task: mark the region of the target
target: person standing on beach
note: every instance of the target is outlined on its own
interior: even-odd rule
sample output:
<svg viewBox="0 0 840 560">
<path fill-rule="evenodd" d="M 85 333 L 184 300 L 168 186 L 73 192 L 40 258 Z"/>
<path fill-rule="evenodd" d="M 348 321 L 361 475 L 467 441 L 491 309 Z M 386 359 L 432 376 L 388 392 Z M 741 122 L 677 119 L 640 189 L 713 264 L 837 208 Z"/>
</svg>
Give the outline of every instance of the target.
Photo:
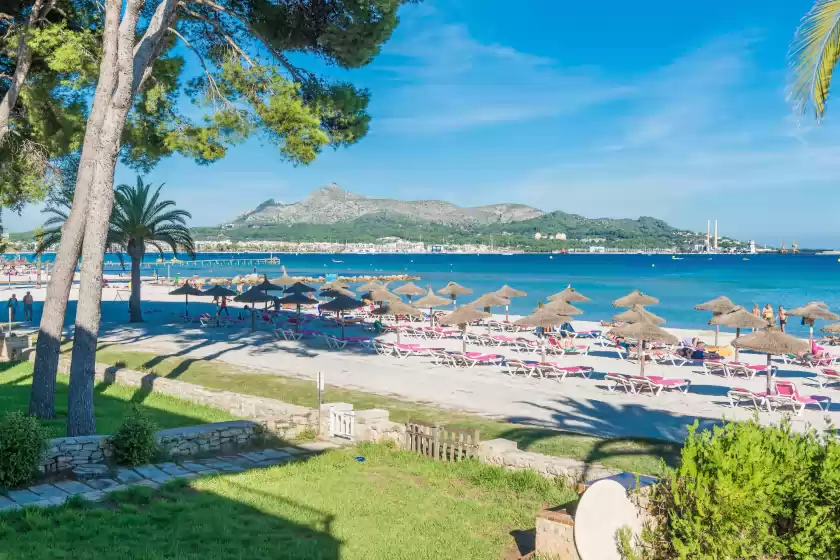
<svg viewBox="0 0 840 560">
<path fill-rule="evenodd" d="M 780 305 L 778 308 L 778 321 L 781 332 L 785 332 L 785 328 L 787 320 L 786 310 Z"/>
<path fill-rule="evenodd" d="M 33 305 L 34 299 L 28 290 L 23 298 L 24 320 L 27 321 L 33 321 Z"/>
<path fill-rule="evenodd" d="M 768 322 L 768 326 L 772 326 L 774 322 L 774 313 L 771 305 L 768 302 L 765 306 L 762 313 L 762 317 Z"/>
<path fill-rule="evenodd" d="M 18 305 L 18 299 L 16 298 L 16 294 L 12 294 L 11 298 L 8 301 L 7 308 L 8 306 L 10 322 L 16 320 L 16 313 Z"/>
<path fill-rule="evenodd" d="M 223 311 L 229 318 L 231 316 L 230 315 L 227 302 L 227 298 L 226 296 L 222 296 L 220 302 L 220 307 L 218 313 L 219 317 Z"/>
<path fill-rule="evenodd" d="M 761 317 L 761 313 L 759 307 L 757 303 L 754 303 L 754 308 L 753 306 L 752 314 L 756 317 Z M 756 332 L 757 329 L 753 328 L 751 332 Z"/>
</svg>

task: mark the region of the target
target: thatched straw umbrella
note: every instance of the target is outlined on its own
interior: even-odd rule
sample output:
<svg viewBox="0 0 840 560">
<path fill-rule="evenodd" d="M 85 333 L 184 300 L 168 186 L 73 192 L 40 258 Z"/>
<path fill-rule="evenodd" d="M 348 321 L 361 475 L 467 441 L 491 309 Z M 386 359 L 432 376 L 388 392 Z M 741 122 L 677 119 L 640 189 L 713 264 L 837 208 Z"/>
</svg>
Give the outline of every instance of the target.
<svg viewBox="0 0 840 560">
<path fill-rule="evenodd" d="M 534 310 L 535 312 L 539 310 L 545 310 L 562 315 L 578 315 L 583 313 L 583 311 L 575 307 L 563 300 L 554 300 Z"/>
<path fill-rule="evenodd" d="M 456 306 L 456 295 L 467 295 L 472 294 L 472 289 L 464 287 L 460 285 L 455 282 L 450 282 L 444 287 L 436 292 L 441 295 L 446 295 L 450 296 L 452 303 L 454 310 Z"/>
<path fill-rule="evenodd" d="M 423 316 L 424 312 L 414 307 L 402 302 L 398 297 L 396 301 L 386 303 L 370 312 L 375 315 L 388 315 Z M 401 345 L 400 329 L 396 329 L 397 333 L 397 343 Z"/>
<path fill-rule="evenodd" d="M 752 314 L 741 306 L 738 306 L 728 313 L 722 314 L 715 314 L 708 324 L 720 325 L 736 329 L 736 341 L 740 336 L 740 332 L 741 328 L 750 328 L 754 329 L 763 328 L 769 326 L 766 320 Z M 739 347 L 735 344 L 735 361 L 739 360 Z"/>
<path fill-rule="evenodd" d="M 477 308 L 481 308 L 486 312 L 490 313 L 491 307 L 499 306 L 503 305 L 508 306 L 510 302 L 508 298 L 500 296 L 492 292 L 483 295 L 468 304 L 469 307 Z M 487 328 L 489 334 L 490 331 L 490 326 L 488 323 Z"/>
<path fill-rule="evenodd" d="M 505 285 L 494 293 L 499 296 L 509 299 L 515 297 L 522 297 L 527 296 L 527 293 L 523 291 L 515 289 L 507 285 Z M 505 304 L 505 321 L 507 322 L 509 319 L 509 304 Z"/>
<path fill-rule="evenodd" d="M 463 351 L 466 352 L 467 348 L 467 343 L 466 334 L 469 323 L 490 317 L 490 314 L 467 306 L 461 306 L 451 313 L 444 316 L 440 319 L 440 324 L 445 325 L 462 325 L 464 335 L 462 339 L 463 343 Z"/>
<path fill-rule="evenodd" d="M 379 287 L 372 290 L 363 295 L 361 298 L 380 303 L 385 302 L 400 302 L 401 298 L 397 295 L 391 292 L 381 285 Z"/>
<path fill-rule="evenodd" d="M 430 325 L 434 327 L 434 317 L 433 308 L 447 305 L 450 300 L 434 294 L 430 288 L 426 295 L 413 303 L 416 307 L 429 308 Z"/>
<path fill-rule="evenodd" d="M 269 295 L 258 287 L 256 286 L 249 289 L 242 294 L 235 297 L 234 301 L 242 303 L 251 303 L 252 325 L 252 332 L 255 332 L 255 304 L 265 302 L 274 302 L 274 297 Z"/>
<path fill-rule="evenodd" d="M 515 325 L 548 328 L 561 325 L 572 320 L 572 318 L 566 315 L 561 315 L 542 309 L 527 316 L 521 318 L 514 322 Z M 545 337 L 543 337 L 541 342 L 542 352 L 542 362 L 546 362 L 546 354 Z"/>
<path fill-rule="evenodd" d="M 201 295 L 205 296 L 214 297 L 233 297 L 238 294 L 234 291 L 217 284 L 210 288 L 201 292 Z"/>
<path fill-rule="evenodd" d="M 648 311 L 642 305 L 634 305 L 633 307 L 614 316 L 613 320 L 621 322 L 634 323 L 641 322 L 645 322 L 656 325 L 663 324 L 667 321 L 664 319 Z"/>
<path fill-rule="evenodd" d="M 277 292 L 283 292 L 287 286 L 294 284 L 294 280 L 290 283 L 285 285 L 278 285 L 273 283 L 268 280 L 267 276 L 264 276 L 261 283 L 257 284 L 257 288 L 264 292 L 274 291 Z"/>
<path fill-rule="evenodd" d="M 286 273 L 284 268 L 282 276 L 271 280 L 271 284 L 272 283 L 278 286 L 282 286 L 284 288 L 294 285 L 297 281 L 296 279 L 291 277 Z"/>
<path fill-rule="evenodd" d="M 725 296 L 720 296 L 718 297 L 706 302 L 695 306 L 695 310 L 711 311 L 716 316 L 728 313 L 739 307 Z M 719 330 L 719 324 L 714 323 L 716 328 L 715 331 L 715 346 L 718 346 Z"/>
<path fill-rule="evenodd" d="M 644 294 L 638 290 L 634 290 L 625 296 L 624 296 L 613 301 L 612 304 L 615 307 L 631 307 L 635 305 L 642 305 L 640 306 L 657 304 L 660 302 L 657 298 L 650 296 Z"/>
<path fill-rule="evenodd" d="M 364 302 L 354 299 L 353 297 L 340 294 L 332 300 L 320 305 L 320 309 L 323 311 L 330 311 L 335 312 L 342 316 L 345 311 L 357 309 L 364 306 Z M 341 338 L 344 339 L 344 332 L 345 326 L 343 321 L 341 321 Z"/>
<path fill-rule="evenodd" d="M 323 297 L 334 298 L 341 296 L 353 298 L 352 297 L 356 295 L 350 290 L 345 288 L 337 287 L 331 287 L 329 288 L 325 288 L 321 291 L 319 295 Z"/>
<path fill-rule="evenodd" d="M 405 284 L 391 291 L 395 294 L 402 295 L 406 295 L 410 304 L 412 296 L 420 295 L 424 295 L 427 291 L 411 282 Z"/>
<path fill-rule="evenodd" d="M 772 381 L 772 355 L 794 354 L 810 351 L 810 345 L 804 341 L 782 332 L 774 327 L 768 327 L 763 330 L 736 339 L 733 344 L 738 347 L 767 354 L 767 393 L 774 393 Z"/>
<path fill-rule="evenodd" d="M 303 294 L 317 292 L 317 288 L 312 287 L 308 285 L 298 281 L 293 284 L 285 289 L 284 293 L 288 294 L 293 293 L 299 293 Z"/>
<path fill-rule="evenodd" d="M 188 307 L 188 299 L 189 295 L 198 296 L 204 295 L 204 293 L 191 285 L 192 284 L 186 283 L 179 287 L 168 293 L 171 295 L 185 295 L 185 316 L 189 316 Z"/>
<path fill-rule="evenodd" d="M 547 298 L 550 301 L 560 300 L 568 302 L 587 302 L 592 300 L 577 291 L 569 285 L 567 288 L 560 292 L 552 295 Z"/>
<path fill-rule="evenodd" d="M 385 285 L 375 280 L 366 283 L 358 287 L 357 290 L 360 293 L 365 293 L 381 288 L 385 288 Z"/>
<path fill-rule="evenodd" d="M 833 321 L 840 320 L 840 316 L 830 311 L 825 303 L 819 302 L 811 302 L 806 305 L 796 308 L 787 312 L 788 315 L 802 317 L 809 326 L 809 343 L 813 345 L 813 330 L 815 320 L 826 320 Z"/>
<path fill-rule="evenodd" d="M 824 333 L 825 332 L 832 334 L 840 334 L 840 323 L 834 323 L 827 325 L 821 329 Z"/>
<path fill-rule="evenodd" d="M 301 314 L 301 305 L 315 305 L 320 302 L 316 299 L 312 298 L 300 292 L 292 292 L 277 301 L 282 305 L 296 305 L 297 322 L 295 326 L 297 331 L 299 331 Z"/>
<path fill-rule="evenodd" d="M 322 290 L 326 290 L 335 288 L 339 288 L 343 289 L 348 290 L 350 289 L 348 284 L 341 280 L 337 279 L 326 283 L 322 286 Z"/>
<path fill-rule="evenodd" d="M 661 342 L 667 344 L 676 344 L 678 341 L 677 337 L 652 323 L 644 321 L 640 321 L 631 324 L 613 328 L 610 332 L 616 335 L 636 340 L 639 344 L 640 375 L 644 377 L 644 367 L 645 359 L 644 354 L 645 342 Z"/>
</svg>

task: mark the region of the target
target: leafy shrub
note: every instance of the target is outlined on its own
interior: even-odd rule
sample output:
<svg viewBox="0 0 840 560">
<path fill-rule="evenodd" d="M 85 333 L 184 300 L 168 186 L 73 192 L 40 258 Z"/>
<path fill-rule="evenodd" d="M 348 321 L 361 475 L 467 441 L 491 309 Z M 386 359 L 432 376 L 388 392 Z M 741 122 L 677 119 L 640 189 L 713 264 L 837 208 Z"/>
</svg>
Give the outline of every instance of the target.
<svg viewBox="0 0 840 560">
<path fill-rule="evenodd" d="M 132 465 L 140 465 L 148 463 L 155 459 L 158 453 L 158 448 L 155 436 L 157 429 L 156 425 L 141 412 L 139 408 L 135 405 L 126 417 L 117 432 L 111 439 L 116 461 L 121 464 Z"/>
<path fill-rule="evenodd" d="M 691 428 L 683 449 L 680 467 L 668 471 L 651 495 L 650 510 L 656 520 L 642 538 L 642 557 L 655 560 L 772 559 L 837 559 L 840 555 L 840 443 L 833 439 L 824 438 L 813 431 L 805 434 L 793 433 L 787 420 L 779 427 L 768 428 L 751 421 L 744 423 L 733 423 L 698 433 L 696 424 Z"/>
<path fill-rule="evenodd" d="M 0 421 L 0 487 L 17 487 L 31 482 L 37 473 L 42 456 L 47 444 L 47 431 L 35 418 L 27 416 L 21 412 L 12 412 L 6 414 Z"/>
</svg>

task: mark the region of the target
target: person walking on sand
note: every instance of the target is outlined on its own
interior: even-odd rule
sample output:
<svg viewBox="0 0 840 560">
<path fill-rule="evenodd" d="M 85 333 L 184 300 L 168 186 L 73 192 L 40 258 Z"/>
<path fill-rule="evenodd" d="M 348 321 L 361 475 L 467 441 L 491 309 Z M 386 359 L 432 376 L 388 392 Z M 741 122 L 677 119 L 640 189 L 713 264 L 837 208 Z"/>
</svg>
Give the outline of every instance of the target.
<svg viewBox="0 0 840 560">
<path fill-rule="evenodd" d="M 756 317 L 761 317 L 761 312 L 757 303 L 754 303 L 754 306 L 752 310 L 752 314 Z M 756 332 L 757 329 L 753 328 L 751 332 Z"/>
<path fill-rule="evenodd" d="M 778 322 L 781 332 L 785 332 L 785 328 L 787 321 L 787 316 L 786 311 L 781 304 L 778 308 Z"/>
<path fill-rule="evenodd" d="M 24 320 L 27 321 L 33 321 L 33 305 L 34 299 L 28 290 L 23 298 Z"/>
<path fill-rule="evenodd" d="M 230 317 L 230 313 L 228 308 L 227 297 L 225 296 L 221 296 L 220 305 L 219 311 L 218 312 L 219 317 L 223 311 L 228 317 Z"/>
<path fill-rule="evenodd" d="M 774 313 L 771 305 L 769 303 L 765 305 L 762 313 L 762 317 L 767 321 L 769 326 L 772 326 L 774 322 Z"/>
</svg>

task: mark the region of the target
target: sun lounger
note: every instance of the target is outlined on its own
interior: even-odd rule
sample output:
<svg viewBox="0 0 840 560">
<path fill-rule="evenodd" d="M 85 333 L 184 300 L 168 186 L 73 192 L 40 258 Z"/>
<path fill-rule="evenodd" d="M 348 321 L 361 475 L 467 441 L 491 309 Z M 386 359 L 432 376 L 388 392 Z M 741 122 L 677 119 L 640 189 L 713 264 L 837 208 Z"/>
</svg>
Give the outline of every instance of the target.
<svg viewBox="0 0 840 560">
<path fill-rule="evenodd" d="M 794 383 L 785 381 L 776 381 L 776 392 L 767 396 L 768 405 L 772 409 L 773 405 L 778 406 L 791 406 L 797 414 L 801 414 L 807 405 L 816 405 L 821 411 L 826 411 L 830 408 L 831 398 L 826 396 L 814 395 L 808 396 L 799 394 L 798 390 Z"/>
<path fill-rule="evenodd" d="M 275 335 L 278 339 L 282 339 L 287 341 L 292 340 L 296 341 L 302 339 L 302 333 L 289 329 L 274 329 L 273 331 Z"/>
<path fill-rule="evenodd" d="M 322 334 L 321 336 L 325 341 L 329 349 L 342 349 L 346 347 L 347 341 L 346 339 L 341 339 L 333 335 L 327 334 Z"/>
<path fill-rule="evenodd" d="M 410 356 L 431 356 L 433 352 L 445 350 L 441 348 L 433 348 L 421 347 L 417 345 L 397 344 L 393 347 L 397 358 L 404 359 Z"/>
<path fill-rule="evenodd" d="M 768 393 L 760 392 L 756 392 L 743 388 L 731 388 L 727 394 L 730 404 L 733 408 L 744 403 L 751 403 L 754 408 L 758 410 L 765 408 L 770 409 L 766 399 Z"/>
<path fill-rule="evenodd" d="M 539 376 L 539 363 L 534 361 L 514 360 L 508 359 L 505 363 L 506 368 L 502 371 L 505 373 L 514 376 L 518 374 L 522 374 L 528 377 Z"/>
<path fill-rule="evenodd" d="M 656 361 L 662 364 L 669 363 L 674 366 L 683 366 L 688 363 L 695 361 L 685 357 L 678 353 L 671 350 L 666 350 L 656 356 Z"/>
<path fill-rule="evenodd" d="M 395 352 L 393 343 L 379 340 L 373 340 L 371 345 L 377 353 L 377 354 L 389 356 L 394 354 Z"/>
<path fill-rule="evenodd" d="M 588 378 L 594 370 L 594 368 L 586 366 L 560 366 L 559 364 L 552 362 L 542 362 L 538 364 L 538 371 L 542 377 L 552 377 L 560 381 L 564 380 L 569 375 L 581 375 L 585 378 Z"/>
<path fill-rule="evenodd" d="M 780 357 L 785 364 L 793 364 L 811 368 L 820 367 L 829 367 L 836 364 L 837 359 L 835 357 L 826 355 L 804 357 L 793 354 L 787 354 Z"/>
<path fill-rule="evenodd" d="M 710 374 L 721 374 L 726 377 L 730 377 L 730 375 L 727 364 L 721 361 L 715 360 L 704 360 L 702 363 L 703 369 L 703 373 Z"/>
<path fill-rule="evenodd" d="M 814 379 L 818 384 L 820 388 L 824 388 L 827 385 L 834 383 L 840 384 L 840 372 L 834 369 L 826 368 L 821 368 L 815 375 Z"/>
<path fill-rule="evenodd" d="M 455 359 L 451 353 L 444 350 L 439 350 L 433 349 L 429 354 L 436 365 L 442 365 L 450 367 L 456 367 L 457 363 Z"/>
<path fill-rule="evenodd" d="M 456 365 L 460 365 L 471 368 L 481 364 L 496 365 L 505 362 L 505 356 L 498 354 L 490 354 L 479 352 L 469 352 L 465 353 L 459 352 L 449 352 L 453 360 Z"/>
<path fill-rule="evenodd" d="M 613 384 L 606 387 L 610 391 L 615 391 L 618 387 L 629 393 L 636 393 L 636 388 L 629 376 L 617 373 L 607 373 L 605 376 L 605 380 Z"/>
<path fill-rule="evenodd" d="M 630 376 L 632 382 L 636 389 L 636 392 L 641 393 L 646 390 L 650 391 L 653 395 L 658 395 L 664 390 L 678 390 L 683 393 L 687 393 L 691 385 L 691 381 L 687 379 L 667 378 L 656 376 L 649 376 L 645 377 L 637 376 Z"/>
<path fill-rule="evenodd" d="M 767 369 L 767 365 L 761 365 L 749 364 L 741 362 L 729 362 L 725 365 L 731 377 L 742 376 L 747 379 L 752 379 L 757 373 L 766 373 Z M 775 366 L 771 366 L 771 377 L 775 375 L 776 370 Z"/>
</svg>

